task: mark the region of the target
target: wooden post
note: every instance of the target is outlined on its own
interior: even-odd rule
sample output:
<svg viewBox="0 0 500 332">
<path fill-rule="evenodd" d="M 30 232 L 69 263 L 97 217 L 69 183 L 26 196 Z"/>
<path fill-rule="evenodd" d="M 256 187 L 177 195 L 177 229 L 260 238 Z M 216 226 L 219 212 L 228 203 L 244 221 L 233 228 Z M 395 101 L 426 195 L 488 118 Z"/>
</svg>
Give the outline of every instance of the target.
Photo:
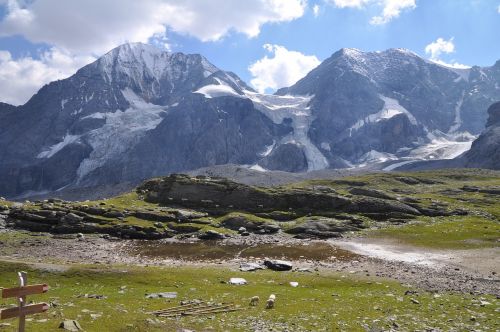
<svg viewBox="0 0 500 332">
<path fill-rule="evenodd" d="M 19 272 L 18 273 L 20 283 L 20 287 L 25 287 L 27 284 L 27 273 L 23 271 Z M 24 314 L 20 314 L 19 319 L 19 323 L 18 332 L 25 332 L 25 316 Z M 19 303 L 19 307 L 20 313 L 24 312 L 22 310 L 23 308 L 26 304 L 26 295 L 21 295 L 18 299 Z"/>
<path fill-rule="evenodd" d="M 16 307 L 0 310 L 0 320 L 14 318 L 19 318 L 19 323 L 18 332 L 25 332 L 25 325 L 26 321 L 25 317 L 28 315 L 40 313 L 47 311 L 49 307 L 46 303 L 32 304 L 28 306 L 26 297 L 29 295 L 40 294 L 47 292 L 49 288 L 47 284 L 27 285 L 27 272 L 18 272 L 18 277 L 20 286 L 12 288 L 0 288 L 0 298 L 18 298 L 18 306 Z"/>
</svg>

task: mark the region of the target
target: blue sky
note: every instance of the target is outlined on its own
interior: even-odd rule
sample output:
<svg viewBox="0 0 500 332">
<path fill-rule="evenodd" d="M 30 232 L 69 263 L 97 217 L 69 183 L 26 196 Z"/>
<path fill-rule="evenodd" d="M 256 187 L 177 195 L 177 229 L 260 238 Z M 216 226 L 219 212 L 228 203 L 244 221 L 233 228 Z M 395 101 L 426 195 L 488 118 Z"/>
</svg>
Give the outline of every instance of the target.
<svg viewBox="0 0 500 332">
<path fill-rule="evenodd" d="M 127 41 L 139 41 L 165 45 L 169 50 L 190 53 L 201 53 L 221 69 L 233 71 L 247 82 L 257 82 L 259 88 L 269 91 L 290 84 L 340 48 L 352 47 L 367 51 L 383 50 L 389 48 L 407 48 L 424 57 L 452 65 L 473 65 L 490 66 L 500 59 L 500 0 L 244 0 L 169 0 L 119 1 L 107 0 L 65 1 L 63 6 L 61 0 L 0 0 L 0 100 L 17 104 L 23 103 L 39 88 L 48 81 L 69 76 L 77 69 L 115 46 Z M 188 13 L 181 18 L 179 12 Z"/>
</svg>

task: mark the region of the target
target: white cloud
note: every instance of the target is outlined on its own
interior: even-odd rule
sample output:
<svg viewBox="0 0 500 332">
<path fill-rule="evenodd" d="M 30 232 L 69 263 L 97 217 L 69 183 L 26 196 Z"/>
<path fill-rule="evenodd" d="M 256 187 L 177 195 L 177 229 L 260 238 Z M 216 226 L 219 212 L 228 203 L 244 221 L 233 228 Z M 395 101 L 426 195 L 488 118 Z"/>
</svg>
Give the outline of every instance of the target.
<svg viewBox="0 0 500 332">
<path fill-rule="evenodd" d="M 320 64 L 319 59 L 313 55 L 305 55 L 296 51 L 288 51 L 285 47 L 277 45 L 265 44 L 264 48 L 274 56 L 270 58 L 267 55 L 249 66 L 249 70 L 254 78 L 251 81 L 252 86 L 256 88 L 259 92 L 263 92 L 267 89 L 276 89 L 292 85 L 307 74 L 310 71 Z"/>
<path fill-rule="evenodd" d="M 193 36 L 203 41 L 216 41 L 232 31 L 255 37 L 260 33 L 261 26 L 267 23 L 276 23 L 290 21 L 302 16 L 307 6 L 307 0 L 247 0 L 243 1 L 231 0 L 96 0 L 0 0 L 0 6 L 4 7 L 6 14 L 0 21 L 0 36 L 21 36 L 34 43 L 45 43 L 54 48 L 36 57 L 29 56 L 13 60 L 10 53 L 3 51 L 0 63 L 0 100 L 16 104 L 24 102 L 45 83 L 71 75 L 81 66 L 117 46 L 127 42 L 148 42 L 168 50 L 170 46 L 167 34 L 168 29 Z"/>
<path fill-rule="evenodd" d="M 302 16 L 307 5 L 306 0 L 252 0 L 238 1 L 216 0 L 96 0 L 74 1 L 46 0 L 36 0 L 27 2 L 23 0 L 7 0 L 7 14 L 0 23 L 0 36 L 13 35 L 22 35 L 32 42 L 42 42 L 75 52 L 95 53 L 99 54 L 125 42 L 147 42 L 152 36 L 166 33 L 166 29 L 170 28 L 177 32 L 192 35 L 204 41 L 213 41 L 218 40 L 231 31 L 239 32 L 251 37 L 257 36 L 263 24 L 289 21 Z"/>
<path fill-rule="evenodd" d="M 353 8 L 362 9 L 369 5 L 383 6 L 382 13 L 379 15 L 371 18 L 370 23 L 374 25 L 380 25 L 385 24 L 389 22 L 393 19 L 399 17 L 402 11 L 406 10 L 410 10 L 416 8 L 416 0 L 330 0 L 336 7 L 341 8 Z"/>
<path fill-rule="evenodd" d="M 315 4 L 312 8 L 313 13 L 315 17 L 318 17 L 320 12 L 320 8 L 318 4 Z"/>
<path fill-rule="evenodd" d="M 367 3 L 371 2 L 371 0 L 331 0 L 336 7 L 343 8 L 360 8 L 364 7 Z"/>
<path fill-rule="evenodd" d="M 466 69 L 471 67 L 457 62 L 456 61 L 448 63 L 440 59 L 442 54 L 450 54 L 455 52 L 455 46 L 453 42 L 453 36 L 448 40 L 444 40 L 443 38 L 439 38 L 435 41 L 429 44 L 425 48 L 425 53 L 430 55 L 430 60 L 440 65 L 458 69 Z"/>
<path fill-rule="evenodd" d="M 497 9 L 497 10 L 500 15 L 500 4 Z"/>
<path fill-rule="evenodd" d="M 34 59 L 31 57 L 24 57 L 14 61 L 9 51 L 0 51 L 0 101 L 16 105 L 23 104 L 42 86 L 52 81 L 68 77 L 73 74 L 81 67 L 96 59 L 89 56 L 75 56 L 55 48 L 53 48 L 40 54 L 40 59 Z"/>
<path fill-rule="evenodd" d="M 394 18 L 397 18 L 403 10 L 407 10 L 416 8 L 416 0 L 384 0 L 384 8 L 382 13 L 380 16 L 376 16 L 371 19 L 370 23 L 375 25 L 379 25 L 387 23 Z"/>
<path fill-rule="evenodd" d="M 453 37 L 448 40 L 444 40 L 443 38 L 438 38 L 436 41 L 429 44 L 425 47 L 425 52 L 431 56 L 431 59 L 438 59 L 442 53 L 449 54 L 449 53 L 453 53 L 455 50 L 455 46 L 453 42 Z"/>
</svg>

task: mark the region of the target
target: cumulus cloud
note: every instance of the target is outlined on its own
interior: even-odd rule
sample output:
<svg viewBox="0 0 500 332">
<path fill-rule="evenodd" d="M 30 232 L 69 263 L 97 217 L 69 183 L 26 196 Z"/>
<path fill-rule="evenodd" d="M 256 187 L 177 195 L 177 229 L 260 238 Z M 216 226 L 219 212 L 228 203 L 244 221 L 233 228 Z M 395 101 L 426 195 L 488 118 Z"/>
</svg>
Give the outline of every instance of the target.
<svg viewBox="0 0 500 332">
<path fill-rule="evenodd" d="M 371 0 L 332 0 L 333 4 L 337 7 L 342 8 L 360 8 L 364 7 L 367 3 L 371 2 Z"/>
<path fill-rule="evenodd" d="M 416 8 L 416 0 L 330 0 L 336 7 L 341 8 L 353 8 L 362 9 L 369 5 L 375 5 L 383 7 L 381 14 L 371 18 L 370 24 L 376 25 L 380 25 L 385 24 L 389 22 L 393 19 L 399 17 L 401 13 L 405 10 L 410 10 Z"/>
<path fill-rule="evenodd" d="M 168 51 L 170 47 L 167 30 L 171 30 L 193 36 L 203 41 L 217 41 L 233 31 L 255 38 L 260 32 L 261 26 L 267 23 L 276 23 L 290 21 L 302 16 L 307 6 L 306 0 L 176 0 L 87 0 L 83 1 L 67 0 L 0 0 L 0 4 L 5 10 L 5 15 L 0 20 L 0 37 L 11 36 L 22 36 L 33 43 L 44 43 L 53 48 L 49 51 L 17 59 L 13 59 L 9 52 L 3 51 L 0 63 L 0 100 L 16 104 L 25 102 L 39 87 L 48 82 L 71 75 L 80 67 L 113 48 L 127 42 L 149 42 Z"/>
<path fill-rule="evenodd" d="M 20 59 L 14 60 L 9 51 L 0 51 L 0 101 L 6 102 L 15 105 L 23 104 L 43 85 L 52 81 L 68 77 L 73 74 L 81 67 L 95 60 L 95 58 L 88 56 L 75 56 L 56 48 L 53 48 L 40 54 L 38 60 L 31 57 L 24 57 Z"/>
<path fill-rule="evenodd" d="M 453 37 L 448 40 L 444 40 L 443 38 L 439 38 L 435 41 L 429 44 L 425 47 L 425 52 L 431 56 L 431 59 L 438 59 L 442 53 L 447 53 L 445 54 L 453 53 L 455 50 L 455 46 L 453 42 Z"/>
<path fill-rule="evenodd" d="M 312 7 L 313 15 L 316 17 L 318 17 L 320 12 L 320 8 L 318 4 L 316 4 Z"/>
<path fill-rule="evenodd" d="M 0 23 L 0 36 L 21 35 L 33 42 L 43 42 L 74 52 L 101 53 L 125 42 L 146 42 L 153 36 L 166 33 L 167 27 L 182 34 L 188 34 L 205 41 L 213 41 L 218 40 L 231 31 L 239 32 L 251 37 L 257 36 L 263 24 L 289 21 L 302 16 L 307 5 L 306 0 L 252 0 L 238 1 L 216 0 L 146 0 L 142 1 L 132 0 L 90 0 L 80 1 L 36 0 L 27 2 L 23 0 L 7 0 L 7 14 Z"/>
<path fill-rule="evenodd" d="M 278 45 L 265 44 L 264 47 L 268 52 L 272 54 L 272 57 L 265 56 L 261 59 L 250 65 L 248 69 L 254 78 L 251 81 L 252 86 L 256 88 L 259 92 L 264 92 L 268 89 L 274 90 L 282 87 L 291 86 L 313 69 L 321 63 L 315 55 L 305 55 L 296 51 L 288 51 L 285 47 Z"/>
<path fill-rule="evenodd" d="M 425 53 L 430 55 L 430 60 L 440 65 L 458 69 L 466 69 L 471 67 L 457 62 L 452 62 L 448 63 L 440 59 L 442 54 L 450 54 L 455 52 L 455 46 L 453 42 L 453 36 L 448 40 L 441 38 L 439 38 L 435 41 L 429 44 L 425 48 Z"/>
</svg>

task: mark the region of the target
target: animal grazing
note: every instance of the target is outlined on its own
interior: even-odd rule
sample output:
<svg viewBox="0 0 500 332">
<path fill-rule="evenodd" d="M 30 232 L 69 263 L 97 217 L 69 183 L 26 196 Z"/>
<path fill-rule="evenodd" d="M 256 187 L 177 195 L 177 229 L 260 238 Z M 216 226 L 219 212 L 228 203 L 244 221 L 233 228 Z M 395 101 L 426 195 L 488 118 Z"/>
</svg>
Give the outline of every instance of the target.
<svg viewBox="0 0 500 332">
<path fill-rule="evenodd" d="M 250 300 L 250 306 L 257 306 L 260 300 L 259 296 L 253 296 Z"/>
<path fill-rule="evenodd" d="M 266 309 L 270 309 L 274 308 L 275 301 L 276 297 L 274 294 L 271 294 L 268 299 L 266 305 Z"/>
</svg>

